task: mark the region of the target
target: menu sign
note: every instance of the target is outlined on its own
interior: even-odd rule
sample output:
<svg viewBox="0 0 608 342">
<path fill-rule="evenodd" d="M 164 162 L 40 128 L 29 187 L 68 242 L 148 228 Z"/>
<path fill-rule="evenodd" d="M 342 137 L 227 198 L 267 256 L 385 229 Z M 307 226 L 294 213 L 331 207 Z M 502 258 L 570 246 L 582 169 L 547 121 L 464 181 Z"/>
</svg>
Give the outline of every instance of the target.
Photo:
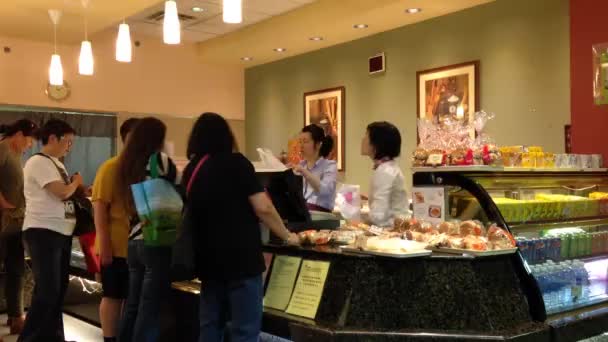
<svg viewBox="0 0 608 342">
<path fill-rule="evenodd" d="M 432 223 L 438 224 L 446 220 L 446 206 L 445 187 L 414 187 L 412 192 L 413 196 L 413 213 L 415 218 Z"/>
<path fill-rule="evenodd" d="M 286 311 L 287 313 L 312 319 L 315 318 L 322 295 L 330 264 L 330 262 L 305 260 L 302 265 L 298 279 L 296 283 L 295 289 Z"/>
<path fill-rule="evenodd" d="M 298 257 L 282 256 L 276 256 L 274 261 L 270 278 L 264 300 L 264 306 L 267 307 L 283 311 L 287 308 L 289 302 L 292 294 L 298 271 L 302 262 L 302 259 Z"/>
</svg>

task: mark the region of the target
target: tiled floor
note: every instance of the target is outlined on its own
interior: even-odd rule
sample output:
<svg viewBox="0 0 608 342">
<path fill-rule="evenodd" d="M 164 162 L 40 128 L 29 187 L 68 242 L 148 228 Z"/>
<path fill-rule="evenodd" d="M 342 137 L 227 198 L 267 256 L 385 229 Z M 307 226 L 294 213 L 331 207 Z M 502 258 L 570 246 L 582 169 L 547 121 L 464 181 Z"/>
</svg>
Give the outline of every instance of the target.
<svg viewBox="0 0 608 342">
<path fill-rule="evenodd" d="M 99 342 L 103 340 L 101 329 L 97 327 L 79 320 L 71 316 L 64 314 L 64 327 L 66 340 L 81 342 Z M 7 336 L 9 332 L 9 328 L 3 325 L 6 321 L 6 315 L 0 315 L 0 336 L 3 336 L 3 342 L 14 342 L 18 340 L 16 335 Z"/>
</svg>

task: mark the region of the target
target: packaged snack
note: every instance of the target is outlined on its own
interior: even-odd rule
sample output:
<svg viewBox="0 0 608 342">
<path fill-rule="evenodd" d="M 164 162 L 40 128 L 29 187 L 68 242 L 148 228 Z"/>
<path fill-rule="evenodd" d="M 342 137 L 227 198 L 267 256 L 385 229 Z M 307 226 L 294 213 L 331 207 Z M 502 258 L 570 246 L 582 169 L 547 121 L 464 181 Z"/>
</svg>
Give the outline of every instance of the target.
<svg viewBox="0 0 608 342">
<path fill-rule="evenodd" d="M 488 229 L 488 241 L 490 242 L 492 249 L 496 250 L 514 248 L 516 244 L 515 240 L 512 235 L 505 230 L 499 227 L 495 224 L 492 224 Z"/>
<path fill-rule="evenodd" d="M 536 160 L 533 152 L 523 152 L 522 155 L 521 167 L 528 168 L 534 168 L 536 164 L 535 163 Z"/>
<path fill-rule="evenodd" d="M 497 145 L 491 144 L 489 144 L 484 146 L 483 151 L 483 157 L 484 163 L 485 165 L 496 166 L 500 164 L 501 164 L 501 157 L 500 152 L 496 146 Z"/>
<path fill-rule="evenodd" d="M 480 236 L 484 235 L 485 231 L 483 226 L 479 221 L 475 221 L 469 220 L 470 221 L 465 221 L 461 223 L 459 230 L 460 230 L 460 236 L 465 237 L 469 235 Z"/>
<path fill-rule="evenodd" d="M 484 251 L 488 250 L 488 242 L 486 238 L 478 236 L 468 236 L 464 238 L 464 240 L 465 248 L 470 250 L 479 251 Z"/>
<path fill-rule="evenodd" d="M 428 242 L 428 246 L 434 248 L 449 247 L 449 236 L 445 234 L 437 234 L 439 235 L 434 235 Z"/>
<path fill-rule="evenodd" d="M 330 239 L 330 233 L 326 231 L 321 231 L 319 232 L 318 232 L 313 235 L 311 240 L 312 244 L 317 245 L 324 245 L 329 243 Z"/>
<path fill-rule="evenodd" d="M 445 221 L 438 225 L 438 230 L 440 234 L 445 234 L 449 236 L 457 235 L 460 233 L 459 228 L 459 224 L 455 222 L 449 222 Z"/>
<path fill-rule="evenodd" d="M 308 244 L 312 244 L 315 234 L 317 233 L 316 230 L 307 230 L 299 233 L 298 234 L 299 240 L 300 238 L 300 243 L 304 245 Z"/>
<path fill-rule="evenodd" d="M 422 148 L 417 148 L 414 152 L 412 159 L 412 163 L 414 167 L 424 167 L 428 159 L 429 153 L 428 151 Z"/>
</svg>

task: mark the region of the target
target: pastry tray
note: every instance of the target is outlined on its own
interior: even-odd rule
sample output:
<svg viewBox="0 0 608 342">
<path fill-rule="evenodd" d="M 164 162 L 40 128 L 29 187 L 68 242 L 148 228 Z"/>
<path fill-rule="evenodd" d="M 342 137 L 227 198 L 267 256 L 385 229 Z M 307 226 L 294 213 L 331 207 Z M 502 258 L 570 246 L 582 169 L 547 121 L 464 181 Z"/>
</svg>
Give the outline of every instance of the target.
<svg viewBox="0 0 608 342">
<path fill-rule="evenodd" d="M 460 255 L 465 254 L 471 255 L 477 257 L 487 257 L 492 256 L 514 254 L 518 249 L 516 246 L 515 248 L 499 250 L 482 251 L 478 251 L 465 249 L 441 248 L 430 248 L 429 250 L 434 252 L 452 254 L 456 254 Z"/>
<path fill-rule="evenodd" d="M 403 259 L 408 258 L 423 257 L 430 256 L 433 252 L 430 250 L 422 250 L 413 252 L 403 253 L 393 253 L 374 251 L 364 250 L 350 246 L 341 246 L 340 248 L 345 252 L 362 254 L 394 258 Z"/>
</svg>

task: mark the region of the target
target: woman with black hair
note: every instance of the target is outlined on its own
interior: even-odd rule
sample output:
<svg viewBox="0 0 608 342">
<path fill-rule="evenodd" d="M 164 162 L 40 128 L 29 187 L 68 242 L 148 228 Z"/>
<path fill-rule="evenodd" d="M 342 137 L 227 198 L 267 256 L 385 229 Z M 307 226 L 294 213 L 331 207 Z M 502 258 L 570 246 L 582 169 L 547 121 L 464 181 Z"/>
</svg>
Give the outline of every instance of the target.
<svg viewBox="0 0 608 342">
<path fill-rule="evenodd" d="M 375 122 L 367 126 L 367 131 L 362 141 L 362 155 L 370 157 L 374 164 L 374 171 L 369 191 L 369 205 L 370 209 L 368 222 L 379 227 L 392 227 L 395 217 L 406 213 L 408 205 L 407 196 L 404 185 L 404 176 L 398 164 L 395 160 L 400 154 L 401 148 L 401 136 L 399 130 L 393 124 L 386 122 Z"/>
<path fill-rule="evenodd" d="M 33 136 L 37 127 L 31 120 L 21 119 L 10 125 L 0 125 L 0 176 L 0 226 L 1 236 L 0 234 L 1 255 L 6 273 L 5 290 L 8 319 L 7 324 L 10 328 L 10 334 L 19 334 L 23 328 L 24 321 L 23 296 L 24 274 L 25 267 L 24 260 L 24 251 L 21 232 L 25 210 L 24 181 L 21 160 L 23 154 L 32 147 Z"/>
<path fill-rule="evenodd" d="M 70 152 L 75 136 L 75 130 L 63 120 L 50 119 L 37 132 L 37 137 L 42 143 L 41 153 L 32 156 L 26 163 L 24 169 L 24 192 L 26 200 L 26 207 L 23 228 L 23 234 L 31 259 L 35 284 L 32 299 L 23 330 L 18 340 L 20 342 L 61 342 L 65 341 L 64 332 L 62 307 L 69 280 L 69 271 L 72 240 L 72 236 L 76 223 L 74 204 L 70 199 L 83 183 L 82 177 L 77 173 L 70 178 L 64 165 L 60 160 Z"/>
<path fill-rule="evenodd" d="M 298 237 L 286 229 L 281 218 L 256 177 L 253 164 L 238 152 L 232 131 L 224 118 L 214 113 L 203 113 L 196 122 L 190 135 L 187 152 L 190 160 L 184 174 L 183 183 L 188 190 L 187 203 L 190 209 L 196 255 L 197 274 L 203 285 L 200 306 L 200 342 L 219 342 L 223 340 L 223 333 L 227 318 L 231 320 L 231 342 L 258 342 L 262 318 L 263 290 L 262 274 L 265 269 L 261 240 L 260 221 L 286 243 L 299 244 Z"/>
<path fill-rule="evenodd" d="M 309 209 L 324 212 L 332 212 L 334 207 L 336 192 L 337 170 L 336 161 L 325 159 L 331 153 L 334 143 L 331 136 L 326 136 L 324 130 L 316 125 L 312 124 L 303 128 L 300 135 L 301 154 L 304 160 L 299 164 L 293 167 L 294 172 L 303 176 L 304 180 L 303 187 L 303 194 Z"/>
</svg>

